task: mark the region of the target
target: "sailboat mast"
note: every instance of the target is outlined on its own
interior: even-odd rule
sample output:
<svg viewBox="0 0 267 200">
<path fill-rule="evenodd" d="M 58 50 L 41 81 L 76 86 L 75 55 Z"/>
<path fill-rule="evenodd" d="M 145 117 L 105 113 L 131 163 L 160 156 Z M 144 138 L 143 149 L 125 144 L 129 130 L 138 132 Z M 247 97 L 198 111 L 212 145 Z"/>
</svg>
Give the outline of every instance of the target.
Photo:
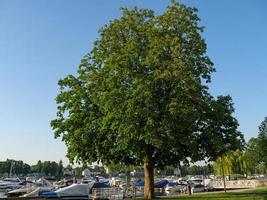
<svg viewBox="0 0 267 200">
<path fill-rule="evenodd" d="M 9 177 L 12 177 L 13 167 L 14 163 L 15 162 L 11 161 L 11 165 L 10 170 Z"/>
</svg>

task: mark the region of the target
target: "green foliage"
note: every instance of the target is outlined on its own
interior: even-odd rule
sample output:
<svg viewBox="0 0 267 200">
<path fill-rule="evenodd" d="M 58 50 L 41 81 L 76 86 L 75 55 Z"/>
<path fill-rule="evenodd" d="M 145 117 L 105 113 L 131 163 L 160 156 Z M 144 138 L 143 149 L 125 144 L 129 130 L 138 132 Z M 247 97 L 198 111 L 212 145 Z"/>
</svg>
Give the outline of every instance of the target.
<svg viewBox="0 0 267 200">
<path fill-rule="evenodd" d="M 59 161 L 59 163 L 57 163 L 53 161 L 43 161 L 45 162 L 38 161 L 38 163 L 37 164 L 32 166 L 31 168 L 31 172 L 34 172 L 43 173 L 48 176 L 54 176 L 58 179 L 62 178 L 64 169 L 62 161 Z"/>
<path fill-rule="evenodd" d="M 3 176 L 9 176 L 10 174 L 11 166 L 12 164 L 12 176 L 18 175 L 18 176 L 22 175 L 26 175 L 30 173 L 43 173 L 44 175 L 51 176 L 55 176 L 56 179 L 59 179 L 63 177 L 64 168 L 63 166 L 63 162 L 59 160 L 59 164 L 53 161 L 46 161 L 42 162 L 39 160 L 37 164 L 31 166 L 27 164 L 22 161 L 19 161 L 8 159 L 5 161 L 0 162 L 0 175 Z"/>
<path fill-rule="evenodd" d="M 224 156 L 217 159 L 214 165 L 214 169 L 217 175 L 222 175 L 222 169 L 221 165 L 224 165 L 224 169 L 226 174 L 246 174 L 250 175 L 258 173 L 262 174 L 267 172 L 267 118 L 265 118 L 263 122 L 260 124 L 258 137 L 250 139 L 247 144 L 243 152 L 239 151 L 231 152 Z"/>
<path fill-rule="evenodd" d="M 132 166 L 123 165 L 112 163 L 107 166 L 108 168 L 109 174 L 114 174 L 123 173 L 128 174 L 136 169 L 134 168 L 136 167 Z"/>
<path fill-rule="evenodd" d="M 181 176 L 192 175 L 209 175 L 214 173 L 213 166 L 210 164 L 206 164 L 208 165 L 202 165 L 204 166 L 198 165 L 185 165 L 181 166 Z M 163 176 L 169 176 L 174 175 L 174 169 L 175 171 L 177 169 L 177 165 L 176 167 L 170 166 L 165 166 L 164 168 L 159 171 L 158 175 Z"/>
<path fill-rule="evenodd" d="M 214 173 L 213 166 L 210 164 L 206 164 L 208 165 L 199 166 L 201 165 L 184 166 L 182 167 L 183 173 L 183 175 L 209 175 Z"/>
<path fill-rule="evenodd" d="M 169 176 L 174 175 L 174 173 L 175 167 L 171 166 L 165 166 L 164 168 L 157 172 L 157 175 L 160 176 Z"/>
<path fill-rule="evenodd" d="M 259 132 L 258 137 L 250 139 L 247 145 L 246 151 L 245 153 L 247 158 L 250 163 L 250 169 L 252 173 L 266 173 L 267 171 L 267 117 L 265 117 L 265 118 L 259 127 Z"/>
<path fill-rule="evenodd" d="M 194 161 L 206 158 L 213 160 L 231 150 L 241 148 L 243 144 L 243 136 L 237 129 L 238 124 L 236 119 L 231 116 L 234 111 L 231 96 L 219 96 L 216 100 L 208 91 L 208 84 L 211 80 L 211 74 L 215 69 L 212 62 L 206 54 L 206 44 L 201 35 L 204 29 L 200 24 L 196 9 L 172 1 L 164 13 L 156 16 L 152 10 L 135 8 L 131 9 L 123 8 L 121 17 L 111 21 L 99 30 L 99 39 L 95 41 L 92 51 L 83 58 L 79 67 L 77 76 L 70 75 L 59 81 L 60 93 L 56 99 L 58 106 L 57 118 L 50 122 L 56 138 L 61 137 L 66 144 L 68 149 L 67 156 L 72 162 L 76 161 L 86 163 L 97 161 L 107 165 L 111 164 L 144 166 L 146 181 L 144 192 L 146 198 L 153 198 L 153 168 L 161 168 L 167 165 L 176 165 L 181 161 L 188 162 L 188 158 Z"/>
<path fill-rule="evenodd" d="M 10 175 L 10 174 L 11 166 L 12 165 L 13 165 L 12 169 L 12 173 L 15 173 L 11 175 L 25 175 L 29 173 L 31 169 L 31 167 L 27 164 L 22 161 L 17 161 L 9 159 L 8 159 L 5 161 L 0 162 L 0 174 Z"/>
<path fill-rule="evenodd" d="M 64 168 L 62 160 L 60 160 L 57 166 L 57 169 L 56 178 L 59 179 L 63 177 L 64 169 Z"/>
<path fill-rule="evenodd" d="M 224 169 L 224 173 L 228 175 L 233 174 L 251 174 L 250 167 L 250 163 L 245 153 L 241 151 L 237 150 L 229 153 L 227 155 L 217 158 L 217 159 L 213 166 L 215 171 L 216 175 L 222 175 L 223 173 L 222 169 Z"/>
<path fill-rule="evenodd" d="M 261 163 L 263 157 L 261 156 L 262 152 L 261 148 L 259 144 L 259 138 L 251 138 L 248 143 L 246 148 L 245 155 L 249 164 L 249 170 L 250 174 L 261 173 L 263 173 L 258 170 L 257 169 L 257 165 Z"/>
<path fill-rule="evenodd" d="M 188 162 L 188 157 L 192 161 L 208 158 L 213 160 L 231 150 L 241 148 L 243 144 L 243 135 L 237 131 L 238 124 L 236 119 L 232 117 L 234 110 L 231 96 L 220 96 L 216 98 L 209 94 L 208 84 L 211 80 L 211 73 L 215 71 L 213 64 L 206 54 L 206 44 L 201 35 L 204 29 L 200 24 L 196 9 L 172 1 L 164 13 L 156 16 L 152 10 L 135 8 L 131 9 L 123 8 L 121 17 L 112 21 L 99 30 L 99 39 L 95 41 L 92 51 L 83 58 L 79 67 L 77 76 L 70 75 L 59 81 L 60 93 L 56 98 L 58 106 L 57 118 L 50 122 L 56 138 L 61 138 L 66 143 L 68 150 L 67 156 L 73 162 L 91 163 L 97 161 L 109 166 L 115 163 L 119 165 L 126 165 L 145 166 L 145 198 L 153 198 L 153 168 L 161 168 L 168 165 L 176 165 L 181 161 Z"/>
<path fill-rule="evenodd" d="M 259 160 L 266 164 L 265 165 L 265 166 L 267 170 L 267 117 L 265 117 L 264 121 L 260 124 L 259 129 L 258 143 L 259 149 L 260 149 L 259 151 L 259 155 L 261 159 Z"/>
<path fill-rule="evenodd" d="M 76 167 L 73 169 L 75 178 L 80 179 L 83 177 L 82 173 L 85 168 L 83 167 Z"/>
</svg>

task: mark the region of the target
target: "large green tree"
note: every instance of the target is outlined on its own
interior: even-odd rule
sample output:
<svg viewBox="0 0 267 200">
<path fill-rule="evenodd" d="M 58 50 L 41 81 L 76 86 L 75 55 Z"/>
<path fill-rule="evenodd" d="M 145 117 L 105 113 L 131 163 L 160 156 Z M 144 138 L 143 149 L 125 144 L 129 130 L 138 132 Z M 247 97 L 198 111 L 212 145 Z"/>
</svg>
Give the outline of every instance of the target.
<svg viewBox="0 0 267 200">
<path fill-rule="evenodd" d="M 100 161 L 107 165 L 114 163 L 128 165 L 140 165 L 144 166 L 145 182 L 144 197 L 150 200 L 154 195 L 154 178 L 153 169 L 168 165 L 177 165 L 180 161 L 197 160 L 207 157 L 212 159 L 219 155 L 213 152 L 223 152 L 225 148 L 236 149 L 243 137 L 236 129 L 238 125 L 236 120 L 232 116 L 233 109 L 231 98 L 222 96 L 215 100 L 209 93 L 207 84 L 211 81 L 211 73 L 215 70 L 212 62 L 206 54 L 206 44 L 201 35 L 203 27 L 199 26 L 199 19 L 197 15 L 197 9 L 180 4 L 173 1 L 164 13 L 156 16 L 152 10 L 146 9 L 122 9 L 122 16 L 118 19 L 113 20 L 99 30 L 99 39 L 95 41 L 92 51 L 82 59 L 77 76 L 70 75 L 59 81 L 60 93 L 56 99 L 58 106 L 57 118 L 50 123 L 55 132 L 55 137 L 62 137 L 68 148 L 67 155 L 71 161 L 86 162 Z"/>
</svg>

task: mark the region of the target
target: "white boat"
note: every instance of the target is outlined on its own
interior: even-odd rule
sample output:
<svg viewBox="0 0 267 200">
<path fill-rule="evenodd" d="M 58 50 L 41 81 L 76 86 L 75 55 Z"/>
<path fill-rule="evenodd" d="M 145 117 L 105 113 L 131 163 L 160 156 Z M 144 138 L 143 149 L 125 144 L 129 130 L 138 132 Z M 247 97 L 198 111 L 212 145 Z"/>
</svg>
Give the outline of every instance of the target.
<svg viewBox="0 0 267 200">
<path fill-rule="evenodd" d="M 13 178 L 5 178 L 1 181 L 0 182 L 0 189 L 16 189 L 21 188 L 24 184 L 25 183 L 18 178 L 19 177 L 13 177 L 15 178 L 11 177 Z"/>
<path fill-rule="evenodd" d="M 95 188 L 105 188 L 110 187 L 104 183 L 98 182 L 91 182 L 87 184 L 82 183 L 78 184 L 73 184 L 69 186 L 59 189 L 54 192 L 45 192 L 41 195 L 44 197 L 49 198 L 73 197 L 72 198 L 76 197 L 79 198 L 88 198 L 88 195 L 92 193 L 92 189 Z"/>
<path fill-rule="evenodd" d="M 41 178 L 36 181 L 30 182 L 29 182 L 25 185 L 22 187 L 18 189 L 13 190 L 7 193 L 8 196 L 11 197 L 25 196 L 29 196 L 33 197 L 34 196 L 38 196 L 43 192 L 45 192 L 52 191 L 53 187 L 53 186 L 50 182 L 43 178 Z"/>
<path fill-rule="evenodd" d="M 11 164 L 10 168 L 9 177 L 7 178 L 2 179 L 0 182 L 0 190 L 8 190 L 12 189 L 10 190 L 21 188 L 25 183 L 25 181 L 23 181 L 19 178 L 17 176 L 13 176 L 15 175 L 13 168 L 15 164 L 16 163 L 12 161 Z"/>
<path fill-rule="evenodd" d="M 193 184 L 191 188 L 191 192 L 192 194 L 195 193 L 200 192 L 204 192 L 205 190 L 205 186 L 201 184 Z"/>
<path fill-rule="evenodd" d="M 186 187 L 188 186 L 185 184 L 179 184 L 175 182 L 169 182 L 165 187 L 165 191 L 168 192 L 172 193 L 175 192 L 180 192 Z"/>
</svg>

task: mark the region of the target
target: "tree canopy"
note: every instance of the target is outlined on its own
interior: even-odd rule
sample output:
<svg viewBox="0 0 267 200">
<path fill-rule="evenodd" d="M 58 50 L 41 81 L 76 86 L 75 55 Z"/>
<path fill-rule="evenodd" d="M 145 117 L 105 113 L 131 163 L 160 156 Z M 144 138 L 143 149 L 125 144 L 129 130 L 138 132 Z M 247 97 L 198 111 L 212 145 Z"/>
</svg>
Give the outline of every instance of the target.
<svg viewBox="0 0 267 200">
<path fill-rule="evenodd" d="M 228 149 L 235 149 L 242 146 L 243 138 L 241 133 L 237 131 L 238 124 L 236 119 L 231 116 L 234 111 L 231 96 L 222 96 L 215 98 L 208 92 L 208 84 L 211 80 L 211 74 L 215 69 L 212 62 L 206 54 L 206 44 L 201 35 L 204 28 L 200 26 L 196 8 L 192 8 L 172 1 L 163 14 L 155 15 L 151 9 L 123 8 L 121 17 L 111 21 L 99 30 L 99 38 L 95 42 L 92 51 L 83 58 L 80 65 L 76 76 L 70 75 L 59 81 L 60 91 L 56 99 L 58 106 L 57 118 L 51 121 L 51 125 L 55 132 L 55 137 L 62 137 L 68 148 L 67 155 L 71 161 L 86 162 L 100 161 L 107 165 L 113 163 L 132 165 L 144 165 L 146 174 L 146 168 L 150 182 L 150 191 L 153 184 L 153 168 L 169 165 L 176 165 L 179 161 L 196 160 L 207 158 L 214 159 Z M 151 193 L 145 198 L 151 198 Z"/>
</svg>

